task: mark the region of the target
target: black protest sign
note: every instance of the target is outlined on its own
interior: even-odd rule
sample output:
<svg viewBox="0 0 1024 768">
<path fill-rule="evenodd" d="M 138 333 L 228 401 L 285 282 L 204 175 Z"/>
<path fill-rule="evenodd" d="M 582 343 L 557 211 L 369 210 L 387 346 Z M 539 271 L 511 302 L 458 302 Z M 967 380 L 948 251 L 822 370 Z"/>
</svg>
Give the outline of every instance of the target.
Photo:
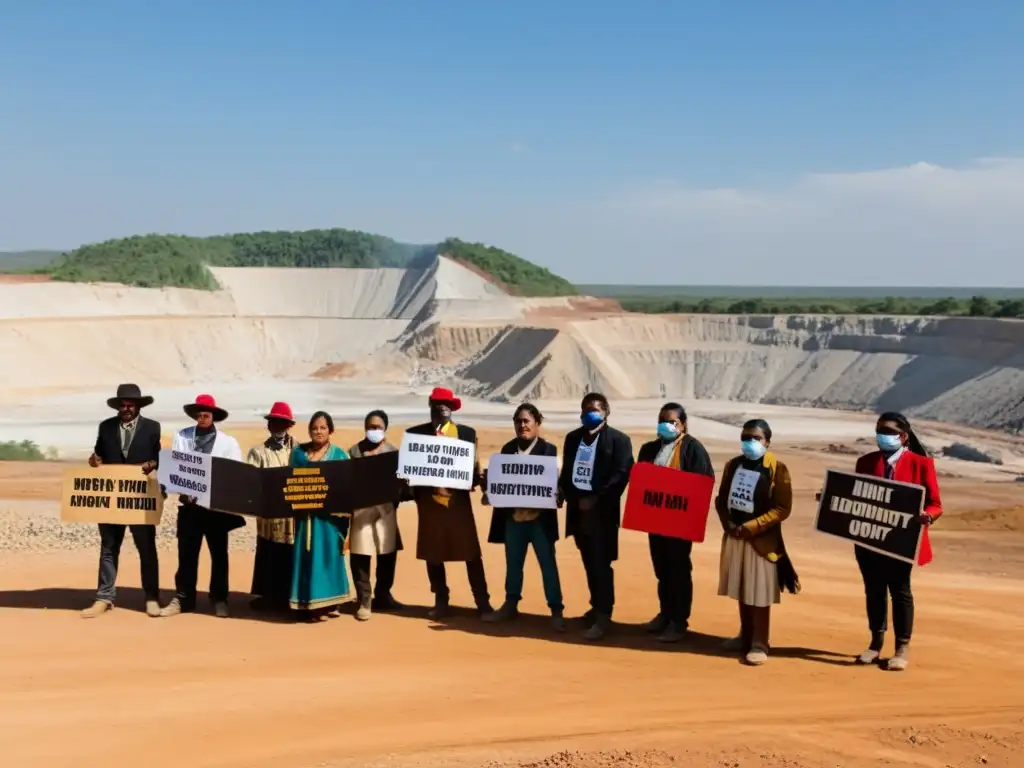
<svg viewBox="0 0 1024 768">
<path fill-rule="evenodd" d="M 922 534 L 920 518 L 925 502 L 925 490 L 922 486 L 865 475 L 828 470 L 815 522 L 815 529 L 822 533 L 837 537 L 904 562 L 916 563 Z"/>
<path fill-rule="evenodd" d="M 401 494 L 401 486 L 397 476 L 398 452 L 391 452 L 355 459 L 315 463 L 302 467 L 262 468 L 220 457 L 211 458 L 210 508 L 217 511 L 267 518 L 288 518 L 300 516 L 350 513 L 354 510 L 397 501 Z"/>
<path fill-rule="evenodd" d="M 262 504 L 259 516 L 266 518 L 283 518 L 309 515 L 346 514 L 358 509 L 397 501 L 401 493 L 401 486 L 396 474 L 398 466 L 398 452 L 389 452 L 355 459 L 315 463 L 302 467 L 286 467 L 261 470 Z"/>
</svg>

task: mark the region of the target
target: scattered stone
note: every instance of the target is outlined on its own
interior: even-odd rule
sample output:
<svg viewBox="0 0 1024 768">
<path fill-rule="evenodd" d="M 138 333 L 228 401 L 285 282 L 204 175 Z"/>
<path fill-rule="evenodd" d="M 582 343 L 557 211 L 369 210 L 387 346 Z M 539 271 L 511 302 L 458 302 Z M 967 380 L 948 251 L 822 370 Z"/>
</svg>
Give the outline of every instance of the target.
<svg viewBox="0 0 1024 768">
<path fill-rule="evenodd" d="M 987 451 L 966 443 L 956 442 L 942 448 L 942 455 L 951 458 L 967 461 L 992 464 L 997 465 L 1003 465 L 1004 461 L 1000 453 L 996 451 Z"/>
</svg>

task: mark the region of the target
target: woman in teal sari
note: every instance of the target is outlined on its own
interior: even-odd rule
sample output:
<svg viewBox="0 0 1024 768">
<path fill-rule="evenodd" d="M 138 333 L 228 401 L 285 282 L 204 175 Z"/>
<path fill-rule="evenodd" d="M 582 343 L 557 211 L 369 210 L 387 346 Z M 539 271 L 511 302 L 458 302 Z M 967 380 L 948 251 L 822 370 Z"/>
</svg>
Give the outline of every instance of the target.
<svg viewBox="0 0 1024 768">
<path fill-rule="evenodd" d="M 343 544 L 348 532 L 350 518 L 336 515 L 324 516 L 310 515 L 296 520 L 293 569 L 289 604 L 292 609 L 304 612 L 308 621 L 319 621 L 336 612 L 338 606 L 352 599 L 346 559 L 343 553 Z M 326 461 L 349 460 L 348 453 L 330 442 L 334 429 L 333 420 L 329 414 L 321 411 L 314 414 L 309 424 L 310 442 L 295 447 L 290 458 L 290 466 L 303 467 Z"/>
</svg>

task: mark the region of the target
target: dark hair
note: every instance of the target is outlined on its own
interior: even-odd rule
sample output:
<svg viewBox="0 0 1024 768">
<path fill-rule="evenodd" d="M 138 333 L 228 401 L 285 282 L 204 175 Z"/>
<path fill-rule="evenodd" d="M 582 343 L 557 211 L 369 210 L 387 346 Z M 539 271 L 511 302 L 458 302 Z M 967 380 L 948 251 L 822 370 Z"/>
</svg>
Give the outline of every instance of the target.
<svg viewBox="0 0 1024 768">
<path fill-rule="evenodd" d="M 318 419 L 323 418 L 326 422 L 328 427 L 329 433 L 333 434 L 335 427 L 333 420 L 330 414 L 324 411 L 317 411 L 312 416 L 309 422 L 309 429 L 311 430 L 313 426 Z"/>
<path fill-rule="evenodd" d="M 380 409 L 373 409 L 364 418 L 364 428 L 366 428 L 371 418 L 378 417 L 383 421 L 385 430 L 389 427 L 389 420 L 385 411 Z"/>
<path fill-rule="evenodd" d="M 586 394 L 581 401 L 581 410 L 591 403 L 596 403 L 600 405 L 606 413 L 610 413 L 610 406 L 606 397 L 602 394 L 598 392 L 591 392 Z"/>
<path fill-rule="evenodd" d="M 687 415 L 684 407 L 680 404 L 676 402 L 668 402 L 661 407 L 660 412 L 669 411 L 675 412 L 680 422 L 687 422 Z"/>
<path fill-rule="evenodd" d="M 878 422 L 887 421 L 893 422 L 901 431 L 906 433 L 908 437 L 907 444 L 907 448 L 912 452 L 924 457 L 928 457 L 928 453 L 914 432 L 908 419 L 901 412 L 889 411 L 881 414 L 878 418 Z"/>
<path fill-rule="evenodd" d="M 537 407 L 531 403 L 523 403 L 518 406 L 513 415 L 514 420 L 518 417 L 521 412 L 525 411 L 529 413 L 537 424 L 541 424 L 543 421 L 543 416 Z"/>
<path fill-rule="evenodd" d="M 763 419 L 752 419 L 744 423 L 741 430 L 749 430 L 760 429 L 763 433 L 767 441 L 771 442 L 772 436 L 772 431 L 768 422 Z"/>
</svg>

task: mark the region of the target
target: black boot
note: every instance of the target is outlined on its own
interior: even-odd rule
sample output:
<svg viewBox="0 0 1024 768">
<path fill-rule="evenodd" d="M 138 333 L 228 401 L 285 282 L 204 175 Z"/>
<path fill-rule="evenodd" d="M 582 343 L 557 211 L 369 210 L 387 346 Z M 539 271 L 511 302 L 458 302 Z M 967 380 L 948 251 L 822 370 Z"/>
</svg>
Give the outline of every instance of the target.
<svg viewBox="0 0 1024 768">
<path fill-rule="evenodd" d="M 397 551 L 384 555 L 378 555 L 376 571 L 376 582 L 373 595 L 372 609 L 376 611 L 401 611 L 405 606 L 396 600 L 392 594 L 397 561 Z"/>
</svg>

